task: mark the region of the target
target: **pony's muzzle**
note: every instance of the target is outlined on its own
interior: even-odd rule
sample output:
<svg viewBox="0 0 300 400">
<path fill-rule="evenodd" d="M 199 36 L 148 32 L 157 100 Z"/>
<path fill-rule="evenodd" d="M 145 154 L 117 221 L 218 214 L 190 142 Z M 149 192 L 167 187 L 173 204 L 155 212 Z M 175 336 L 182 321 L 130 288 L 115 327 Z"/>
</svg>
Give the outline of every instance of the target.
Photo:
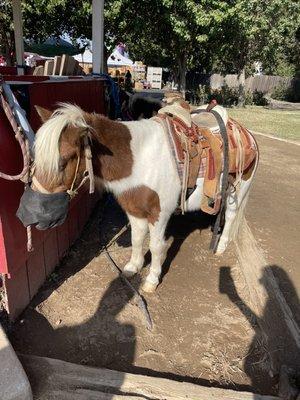
<svg viewBox="0 0 300 400">
<path fill-rule="evenodd" d="M 70 197 L 66 192 L 46 194 L 32 190 L 30 186 L 28 186 L 22 195 L 18 209 L 16 214 L 24 226 L 35 225 L 37 229 L 44 230 L 58 226 L 64 223 L 68 213 L 69 203 Z"/>
</svg>

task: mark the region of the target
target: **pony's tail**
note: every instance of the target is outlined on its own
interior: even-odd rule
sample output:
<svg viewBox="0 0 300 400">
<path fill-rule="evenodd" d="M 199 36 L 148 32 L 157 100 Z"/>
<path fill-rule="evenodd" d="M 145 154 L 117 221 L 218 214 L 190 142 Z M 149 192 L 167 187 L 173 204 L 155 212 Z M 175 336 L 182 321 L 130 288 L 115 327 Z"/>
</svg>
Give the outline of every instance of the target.
<svg viewBox="0 0 300 400">
<path fill-rule="evenodd" d="M 245 209 L 248 201 L 249 195 L 249 190 L 244 197 L 242 201 L 237 210 L 236 215 L 232 224 L 229 236 L 229 241 L 234 240 L 236 239 L 239 233 L 240 228 L 245 218 Z"/>
<path fill-rule="evenodd" d="M 247 192 L 239 205 L 236 215 L 236 216 L 232 224 L 229 237 L 230 240 L 234 240 L 237 238 L 239 231 L 240 227 L 242 224 L 245 218 L 245 209 L 248 201 L 250 189 L 252 185 L 254 176 L 255 176 L 258 165 L 259 157 L 259 153 L 257 153 L 257 155 L 255 161 L 255 165 L 252 173 L 250 179 L 251 179 L 249 187 L 247 191 Z M 255 140 L 256 147 L 258 152 L 257 144 Z"/>
</svg>

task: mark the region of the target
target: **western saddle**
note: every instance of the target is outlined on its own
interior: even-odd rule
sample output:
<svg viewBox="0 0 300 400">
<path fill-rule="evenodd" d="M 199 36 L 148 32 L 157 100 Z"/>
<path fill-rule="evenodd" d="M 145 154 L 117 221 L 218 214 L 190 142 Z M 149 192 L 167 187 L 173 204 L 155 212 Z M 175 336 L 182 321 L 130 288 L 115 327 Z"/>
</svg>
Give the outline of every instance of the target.
<svg viewBox="0 0 300 400">
<path fill-rule="evenodd" d="M 226 127 L 228 142 L 229 183 L 238 190 L 243 174 L 252 166 L 257 155 L 257 150 L 254 139 L 248 130 L 243 127 L 236 121 L 228 117 L 227 111 L 213 101 L 209 105 L 191 109 L 190 105 L 178 96 L 170 96 L 165 99 L 166 106 L 160 109 L 155 119 L 163 125 L 168 134 L 180 178 L 182 183 L 181 204 L 182 213 L 184 213 L 186 200 L 196 187 L 197 178 L 204 178 L 203 198 L 200 207 L 202 211 L 214 215 L 219 212 L 221 201 L 221 176 L 224 166 L 224 146 L 220 130 L 220 124 Z M 219 125 L 214 113 L 218 113 L 217 118 L 222 121 Z"/>
</svg>

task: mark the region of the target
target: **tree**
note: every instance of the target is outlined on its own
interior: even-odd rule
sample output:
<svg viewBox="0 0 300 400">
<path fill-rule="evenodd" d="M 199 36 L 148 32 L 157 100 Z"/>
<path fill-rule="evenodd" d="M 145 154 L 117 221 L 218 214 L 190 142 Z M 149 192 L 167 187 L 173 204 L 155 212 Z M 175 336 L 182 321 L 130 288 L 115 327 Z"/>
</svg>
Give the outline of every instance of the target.
<svg viewBox="0 0 300 400">
<path fill-rule="evenodd" d="M 206 70 L 228 73 L 238 73 L 241 91 L 240 101 L 243 102 L 245 75 L 251 68 L 254 61 L 261 61 L 267 73 L 276 73 L 285 67 L 293 73 L 299 62 L 299 38 L 296 34 L 300 24 L 300 4 L 298 0 L 163 0 L 105 0 L 105 46 L 111 48 L 121 41 L 126 43 L 133 58 L 140 59 L 149 64 L 169 67 L 176 73 L 180 87 L 184 90 L 186 71 L 192 68 L 206 67 Z M 25 38 L 43 41 L 50 36 L 58 37 L 66 32 L 72 39 L 83 38 L 91 39 L 92 31 L 91 0 L 24 0 L 22 4 L 23 8 L 24 34 Z M 0 0 L 1 7 L 0 18 L 0 36 L 3 53 L 8 54 L 13 50 L 12 18 L 9 0 Z"/>
<path fill-rule="evenodd" d="M 216 48 L 215 59 L 215 67 L 220 71 L 233 73 L 237 73 L 240 81 L 240 104 L 244 104 L 244 94 L 245 74 L 247 69 L 250 70 L 254 61 L 261 61 L 265 71 L 271 74 L 275 72 L 277 67 L 282 60 L 288 60 L 292 61 L 296 54 L 299 54 L 299 43 L 297 42 L 296 33 L 300 20 L 300 3 L 296 0 L 275 0 L 263 2 L 259 0 L 238 0 L 232 4 L 227 13 L 220 26 L 222 34 L 222 39 Z"/>
<path fill-rule="evenodd" d="M 26 0 L 22 1 L 23 24 L 23 33 L 25 39 L 41 42 L 50 37 L 57 38 L 66 33 L 75 41 L 77 39 L 91 38 L 92 25 L 91 2 L 86 0 Z M 1 9 L 0 12 L 0 41 L 1 51 L 6 57 L 9 62 L 11 62 L 11 55 L 14 51 L 14 40 L 13 27 L 12 8 L 11 1 L 7 0 L 0 0 Z"/>
<path fill-rule="evenodd" d="M 14 44 L 13 25 L 12 8 L 10 2 L 7 0 L 0 0 L 0 51 L 5 57 L 7 61 L 8 65 L 11 65 L 12 58 L 12 54 L 14 50 Z"/>
<path fill-rule="evenodd" d="M 185 78 L 186 70 L 199 64 L 199 60 L 203 59 L 209 47 L 210 38 L 209 33 L 213 26 L 224 18 L 219 9 L 226 8 L 226 1 L 206 0 L 199 1 L 189 0 L 148 0 L 140 1 L 112 0 L 106 2 L 106 11 L 105 15 L 107 26 L 108 36 L 114 39 L 125 41 L 130 47 L 131 52 L 136 56 L 153 61 L 158 60 L 162 66 L 166 65 L 173 68 L 177 73 L 180 87 L 184 90 L 186 85 Z"/>
</svg>

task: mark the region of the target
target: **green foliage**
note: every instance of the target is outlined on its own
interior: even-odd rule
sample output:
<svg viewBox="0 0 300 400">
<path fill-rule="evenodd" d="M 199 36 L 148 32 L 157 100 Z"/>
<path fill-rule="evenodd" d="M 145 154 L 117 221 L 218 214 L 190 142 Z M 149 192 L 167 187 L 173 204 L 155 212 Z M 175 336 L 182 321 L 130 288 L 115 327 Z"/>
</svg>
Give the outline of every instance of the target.
<svg viewBox="0 0 300 400">
<path fill-rule="evenodd" d="M 205 104 L 209 103 L 212 99 L 216 99 L 217 103 L 222 105 L 226 107 L 234 107 L 238 106 L 239 100 L 239 91 L 237 87 L 230 87 L 226 84 L 218 89 L 211 89 L 209 85 L 200 85 L 196 91 L 189 91 L 187 98 L 188 101 L 195 105 Z M 262 92 L 254 91 L 256 92 L 247 91 L 245 94 L 245 105 L 256 105 L 263 106 L 267 104 L 267 102 Z"/>
<path fill-rule="evenodd" d="M 11 54 L 14 50 L 14 37 L 13 32 L 12 13 L 12 9 L 11 2 L 7 0 L 0 0 L 0 54 L 4 54 L 10 65 L 11 59 Z"/>
<path fill-rule="evenodd" d="M 154 66 L 158 65 L 172 69 L 181 85 L 185 87 L 185 76 L 187 69 L 196 68 L 210 72 L 233 73 L 250 72 L 254 61 L 262 61 L 265 72 L 272 74 L 289 75 L 299 72 L 300 1 L 296 0 L 274 0 L 268 1 L 250 0 L 105 0 L 105 43 L 107 48 L 111 48 L 121 41 L 127 44 L 132 57 Z M 67 32 L 72 39 L 83 38 L 91 39 L 92 31 L 91 0 L 22 0 L 23 10 L 24 34 L 26 38 L 41 41 L 50 36 L 57 37 Z M 9 0 L 0 0 L 1 7 L 0 16 L 0 43 L 2 52 L 9 53 L 13 46 L 11 5 Z"/>
<path fill-rule="evenodd" d="M 299 52 L 299 43 L 296 37 L 296 33 L 300 23 L 300 4 L 298 0 L 274 0 L 270 1 L 252 0 L 236 0 L 232 5 L 225 21 L 222 25 L 223 37 L 218 48 L 215 65 L 219 67 L 224 72 L 237 73 L 257 60 L 262 62 L 265 70 L 269 73 L 274 73 L 280 60 L 293 60 Z M 223 54 L 223 58 L 220 58 L 220 54 Z"/>
<path fill-rule="evenodd" d="M 75 39 L 80 38 L 91 38 L 92 21 L 91 10 L 91 2 L 84 0 L 23 0 L 22 3 L 24 27 L 24 36 L 29 39 L 33 39 L 37 41 L 42 41 L 51 36 L 58 37 L 65 33 L 69 34 L 71 38 Z"/>
<path fill-rule="evenodd" d="M 272 69 L 273 74 L 276 75 L 286 77 L 291 77 L 295 76 L 296 72 L 296 64 L 291 62 L 289 62 L 285 59 L 278 59 L 278 61 L 274 67 Z M 265 69 L 265 72 L 268 73 L 268 69 Z"/>
<path fill-rule="evenodd" d="M 251 105 L 262 106 L 266 106 L 267 104 L 268 103 L 264 93 L 256 90 L 253 92 L 252 93 L 249 89 L 245 94 L 245 105 Z"/>
<path fill-rule="evenodd" d="M 292 102 L 300 102 L 300 82 L 299 80 L 295 80 L 291 85 L 282 84 L 277 86 L 273 91 L 271 94 L 271 98 L 278 100 Z"/>
</svg>

